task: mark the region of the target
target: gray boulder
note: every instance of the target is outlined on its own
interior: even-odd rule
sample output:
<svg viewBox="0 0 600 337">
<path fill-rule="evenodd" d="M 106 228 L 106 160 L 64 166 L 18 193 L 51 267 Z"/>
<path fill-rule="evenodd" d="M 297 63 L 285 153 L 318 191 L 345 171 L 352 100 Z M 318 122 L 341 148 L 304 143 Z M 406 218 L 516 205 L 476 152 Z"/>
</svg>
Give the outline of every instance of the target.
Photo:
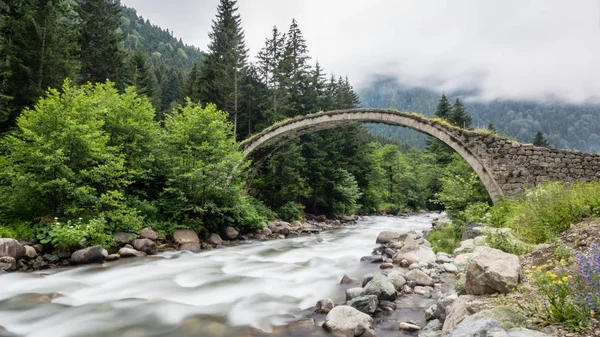
<svg viewBox="0 0 600 337">
<path fill-rule="evenodd" d="M 173 241 L 179 245 L 190 243 L 199 243 L 200 241 L 198 236 L 196 232 L 192 230 L 186 229 L 179 229 L 181 230 L 176 230 L 174 234 L 173 235 Z"/>
<path fill-rule="evenodd" d="M 357 279 L 345 274 L 342 279 L 341 278 L 340 284 L 360 284 L 360 280 Z"/>
<path fill-rule="evenodd" d="M 416 285 L 429 286 L 433 286 L 435 282 L 434 281 L 430 276 L 426 275 L 423 271 L 416 269 L 409 271 L 406 275 L 406 277 L 407 281 L 411 281 L 415 282 Z"/>
<path fill-rule="evenodd" d="M 539 331 L 523 328 L 511 328 L 513 329 L 508 329 L 507 332 L 510 337 L 551 337 L 551 335 Z"/>
<path fill-rule="evenodd" d="M 109 255 L 105 257 L 105 261 L 109 262 L 118 260 L 120 259 L 120 255 L 118 254 L 109 254 Z"/>
<path fill-rule="evenodd" d="M 316 307 L 315 312 L 323 314 L 327 314 L 328 313 L 335 307 L 335 303 L 330 299 L 329 298 L 318 301 L 315 306 Z"/>
<path fill-rule="evenodd" d="M 487 337 L 487 332 L 495 328 L 502 328 L 501 324 L 497 321 L 493 319 L 483 319 L 475 321 L 460 323 L 450 334 L 449 337 Z"/>
<path fill-rule="evenodd" d="M 375 337 L 376 335 L 373 327 L 374 323 L 372 317 L 357 310 L 357 309 L 347 306 L 342 305 L 334 308 L 328 313 L 322 327 L 337 336 L 350 337 Z"/>
<path fill-rule="evenodd" d="M 221 237 L 217 234 L 216 233 L 212 233 L 208 238 L 206 241 L 208 243 L 214 245 L 222 245 L 223 241 Z"/>
<path fill-rule="evenodd" d="M 34 247 L 26 245 L 24 246 L 25 250 L 25 258 L 31 260 L 36 258 L 37 256 L 37 252 Z"/>
<path fill-rule="evenodd" d="M 0 238 L 0 257 L 7 256 L 14 258 L 15 260 L 19 260 L 25 258 L 26 254 L 26 250 L 24 246 L 16 240 L 9 238 Z"/>
<path fill-rule="evenodd" d="M 428 246 L 423 244 L 417 245 L 407 245 L 405 244 L 398 252 L 393 259 L 395 264 L 400 264 L 403 260 L 407 260 L 409 264 L 417 262 L 423 262 L 428 263 L 436 261 L 436 256 L 432 249 Z"/>
<path fill-rule="evenodd" d="M 183 251 L 187 251 L 195 253 L 199 253 L 201 251 L 201 247 L 199 243 L 186 243 L 179 246 L 179 250 Z"/>
<path fill-rule="evenodd" d="M 124 248 L 119 249 L 118 254 L 121 255 L 119 256 L 124 258 L 131 257 L 142 257 L 146 256 L 146 253 L 130 248 L 122 247 Z"/>
<path fill-rule="evenodd" d="M 499 250 L 483 246 L 476 248 L 472 257 L 467 266 L 465 288 L 467 294 L 478 295 L 501 293 L 505 294 L 509 292 L 518 285 L 521 268 L 520 262 L 518 256 L 506 253 Z"/>
<path fill-rule="evenodd" d="M 0 271 L 5 272 L 11 271 L 15 271 L 17 268 L 17 264 L 16 259 L 10 256 L 3 256 L 1 257 L 0 258 Z"/>
<path fill-rule="evenodd" d="M 117 244 L 121 245 L 125 244 L 129 244 L 133 242 L 137 237 L 137 235 L 133 233 L 117 232 L 114 236 L 114 238 Z"/>
<path fill-rule="evenodd" d="M 361 287 L 356 287 L 354 288 L 350 288 L 345 290 L 346 301 L 349 301 L 353 299 L 362 295 L 364 289 Z"/>
<path fill-rule="evenodd" d="M 445 321 L 447 313 L 448 307 L 458 298 L 457 294 L 452 294 L 452 295 L 445 297 L 441 298 L 437 301 L 435 306 L 434 309 L 433 316 L 443 323 Z"/>
<path fill-rule="evenodd" d="M 429 321 L 425 327 L 419 332 L 418 337 L 441 337 L 442 335 L 442 331 L 443 323 L 436 319 L 433 320 Z"/>
<path fill-rule="evenodd" d="M 151 228 L 147 227 L 148 228 L 143 228 L 140 232 L 140 236 L 143 238 L 153 240 L 158 240 L 159 238 L 158 234 L 153 230 Z"/>
<path fill-rule="evenodd" d="M 376 243 L 379 244 L 384 244 L 398 241 L 400 239 L 401 235 L 400 233 L 391 231 L 383 231 L 377 236 Z"/>
<path fill-rule="evenodd" d="M 397 271 L 391 271 L 387 276 L 388 280 L 392 283 L 394 287 L 397 291 L 401 291 L 403 286 L 406 284 L 406 279 L 405 279 L 403 274 Z"/>
<path fill-rule="evenodd" d="M 133 246 L 136 250 L 141 251 L 149 255 L 155 254 L 157 251 L 157 246 L 155 242 L 149 239 L 137 239 L 133 242 Z"/>
<path fill-rule="evenodd" d="M 239 235 L 239 233 L 235 228 L 231 227 L 226 227 L 224 231 L 225 232 L 225 236 L 227 240 L 232 240 L 236 239 Z"/>
<path fill-rule="evenodd" d="M 444 321 L 443 334 L 445 336 L 449 335 L 454 329 L 458 325 L 469 316 L 483 310 L 485 306 L 485 302 L 481 301 L 477 297 L 469 295 L 464 295 L 458 297 L 451 305 L 446 308 L 446 317 Z"/>
<path fill-rule="evenodd" d="M 378 307 L 379 301 L 376 295 L 367 295 L 365 296 L 357 297 L 347 302 L 346 305 L 350 306 L 366 314 L 373 315 Z"/>
<path fill-rule="evenodd" d="M 371 281 L 368 282 L 364 289 L 364 295 L 375 295 L 379 300 L 383 300 L 394 301 L 397 297 L 396 289 L 390 280 L 385 276 L 381 274 L 376 274 Z"/>
<path fill-rule="evenodd" d="M 103 246 L 95 246 L 78 250 L 73 253 L 70 258 L 70 264 L 83 264 L 100 263 L 100 264 L 104 262 L 103 250 Z"/>
</svg>

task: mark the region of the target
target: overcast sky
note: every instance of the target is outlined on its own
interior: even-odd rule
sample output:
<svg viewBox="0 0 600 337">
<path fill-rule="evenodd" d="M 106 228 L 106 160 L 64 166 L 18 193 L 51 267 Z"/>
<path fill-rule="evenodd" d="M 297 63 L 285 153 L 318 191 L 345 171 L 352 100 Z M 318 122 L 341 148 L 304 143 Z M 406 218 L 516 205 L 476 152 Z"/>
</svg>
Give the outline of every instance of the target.
<svg viewBox="0 0 600 337">
<path fill-rule="evenodd" d="M 253 56 L 261 48 L 274 25 L 286 32 L 293 17 L 297 20 L 307 41 L 311 57 L 335 75 L 348 75 L 355 87 L 367 86 L 374 75 L 392 75 L 405 85 L 427 87 L 441 91 L 451 91 L 458 88 L 479 90 L 481 99 L 507 98 L 522 99 L 541 99 L 552 98 L 573 102 L 600 101 L 600 12 L 598 0 L 238 0 L 247 45 Z M 206 50 L 208 35 L 219 0 L 121 0 L 124 4 L 137 9 L 139 15 L 164 28 L 168 28 L 187 43 Z"/>
</svg>

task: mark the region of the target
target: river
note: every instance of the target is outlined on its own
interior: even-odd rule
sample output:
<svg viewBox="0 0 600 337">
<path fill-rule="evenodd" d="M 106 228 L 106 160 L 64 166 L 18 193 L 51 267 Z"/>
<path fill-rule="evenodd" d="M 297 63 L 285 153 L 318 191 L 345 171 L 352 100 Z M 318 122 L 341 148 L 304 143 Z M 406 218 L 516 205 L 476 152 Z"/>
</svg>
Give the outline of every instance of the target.
<svg viewBox="0 0 600 337">
<path fill-rule="evenodd" d="M 332 298 L 337 304 L 344 301 L 344 287 L 338 283 L 344 274 L 360 278 L 367 273 L 376 271 L 375 266 L 358 263 L 360 257 L 372 253 L 378 233 L 385 230 L 404 232 L 413 230 L 420 231 L 430 228 L 436 213 L 405 217 L 365 217 L 354 225 L 313 236 L 305 236 L 288 239 L 252 243 L 194 254 L 185 252 L 165 253 L 150 257 L 122 260 L 116 262 L 74 268 L 49 270 L 35 273 L 13 273 L 0 276 L 0 325 L 6 329 L 0 336 L 57 337 L 78 336 L 126 337 L 149 336 L 250 336 L 263 335 L 258 329 L 271 332 L 273 328 L 307 316 L 323 319 L 306 310 L 322 298 Z M 318 329 L 311 333 L 287 331 L 275 328 L 275 333 L 283 336 L 302 335 L 322 335 Z M 406 317 L 411 318 L 411 312 L 405 312 Z"/>
</svg>

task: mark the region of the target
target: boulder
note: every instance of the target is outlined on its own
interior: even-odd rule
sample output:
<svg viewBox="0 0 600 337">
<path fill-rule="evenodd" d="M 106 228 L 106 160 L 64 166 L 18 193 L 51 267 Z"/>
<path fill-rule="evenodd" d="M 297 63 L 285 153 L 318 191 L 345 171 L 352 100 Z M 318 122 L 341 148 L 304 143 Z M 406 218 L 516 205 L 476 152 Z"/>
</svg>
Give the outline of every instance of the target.
<svg viewBox="0 0 600 337">
<path fill-rule="evenodd" d="M 195 253 L 199 253 L 201 251 L 201 247 L 199 243 L 186 243 L 179 246 L 179 248 L 180 251 L 187 251 Z"/>
<path fill-rule="evenodd" d="M 457 273 L 458 271 L 458 269 L 454 264 L 450 263 L 444 263 L 442 266 L 445 272 L 452 273 Z"/>
<path fill-rule="evenodd" d="M 450 333 L 449 337 L 483 337 L 487 336 L 487 332 L 495 328 L 502 328 L 501 324 L 497 321 L 493 319 L 483 319 L 469 322 L 464 322 L 460 324 Z"/>
<path fill-rule="evenodd" d="M 417 262 L 423 262 L 428 263 L 436 261 L 436 256 L 431 247 L 424 245 L 404 245 L 393 258 L 395 264 L 401 264 L 402 260 L 407 260 L 411 264 Z"/>
<path fill-rule="evenodd" d="M 239 235 L 239 233 L 235 228 L 231 227 L 226 227 L 224 231 L 225 235 L 225 238 L 228 240 L 232 240 L 236 239 Z"/>
<path fill-rule="evenodd" d="M 409 331 L 417 331 L 422 329 L 418 326 L 418 325 L 406 322 L 402 322 L 399 324 L 399 328 L 400 330 Z"/>
<path fill-rule="evenodd" d="M 148 227 L 144 228 L 140 231 L 140 236 L 145 239 L 156 240 L 160 239 L 159 238 L 158 234 L 155 231 Z"/>
<path fill-rule="evenodd" d="M 278 230 L 279 228 L 279 233 L 282 235 L 286 235 L 286 236 L 290 234 L 291 230 L 291 226 L 287 223 L 279 223 Z"/>
<path fill-rule="evenodd" d="M 456 256 L 454 260 L 454 264 L 456 265 L 459 270 L 464 270 L 469 262 L 473 255 L 472 253 L 467 253 L 465 254 L 460 254 Z"/>
<path fill-rule="evenodd" d="M 133 246 L 136 250 L 141 251 L 147 254 L 148 255 L 152 255 L 156 253 L 157 251 L 157 246 L 155 242 L 149 239 L 137 239 L 133 242 Z"/>
<path fill-rule="evenodd" d="M 206 241 L 208 244 L 217 245 L 222 245 L 223 241 L 221 237 L 217 234 L 216 233 L 212 233 L 208 238 Z"/>
<path fill-rule="evenodd" d="M 102 246 L 97 245 L 97 246 L 90 247 L 78 250 L 73 253 L 70 258 L 70 264 L 83 264 L 100 263 L 100 264 L 104 262 L 103 250 Z"/>
<path fill-rule="evenodd" d="M 397 271 L 391 271 L 387 276 L 388 280 L 392 283 L 396 291 L 401 291 L 403 286 L 406 284 L 406 280 L 403 274 Z"/>
<path fill-rule="evenodd" d="M 329 313 L 335 306 L 335 303 L 330 299 L 329 298 L 318 301 L 315 306 L 316 307 L 315 311 L 316 313 L 325 314 Z"/>
<path fill-rule="evenodd" d="M 190 243 L 199 243 L 200 241 L 198 236 L 196 232 L 192 230 L 186 229 L 179 229 L 181 230 L 176 230 L 174 234 L 173 235 L 173 241 L 179 245 Z"/>
<path fill-rule="evenodd" d="M 421 236 L 413 232 L 414 233 L 408 233 L 403 241 L 405 245 L 421 245 L 423 244 L 430 247 L 430 243 L 425 239 Z"/>
<path fill-rule="evenodd" d="M 483 310 L 485 307 L 485 303 L 478 299 L 474 296 L 468 295 L 463 295 L 454 300 L 451 305 L 446 308 L 446 317 L 444 321 L 443 330 L 443 336 L 448 336 L 454 329 L 458 325 L 467 317 L 478 312 Z"/>
<path fill-rule="evenodd" d="M 325 215 L 319 215 L 315 217 L 314 220 L 318 222 L 323 222 L 327 221 L 327 216 Z"/>
<path fill-rule="evenodd" d="M 391 263 L 390 263 L 385 262 L 380 265 L 380 269 L 393 269 L 394 267 L 395 266 Z"/>
<path fill-rule="evenodd" d="M 436 256 L 436 262 L 439 263 L 443 264 L 444 263 L 451 263 L 452 261 L 452 260 L 448 255 L 444 254 L 442 254 L 438 253 Z"/>
<path fill-rule="evenodd" d="M 446 319 L 448 309 L 452 304 L 458 297 L 455 293 L 454 294 L 438 299 L 434 307 L 433 313 L 433 317 L 434 317 L 443 323 Z"/>
<path fill-rule="evenodd" d="M 528 329 L 524 328 L 512 328 L 507 330 L 508 335 L 511 337 L 550 337 L 551 335 L 538 331 Z M 597 333 L 597 330 L 594 332 Z"/>
<path fill-rule="evenodd" d="M 454 254 L 460 254 L 473 252 L 474 248 L 475 250 L 474 239 L 467 239 L 469 240 L 462 241 L 460 242 L 460 246 L 454 250 Z"/>
<path fill-rule="evenodd" d="M 254 236 L 254 239 L 258 241 L 263 241 L 267 239 L 268 238 L 264 235 L 262 234 L 258 234 Z"/>
<path fill-rule="evenodd" d="M 60 262 L 60 258 L 56 255 L 48 254 L 44 254 L 43 257 L 44 260 L 51 264 L 56 264 Z"/>
<path fill-rule="evenodd" d="M 374 323 L 372 317 L 359 311 L 356 309 L 349 306 L 342 305 L 334 308 L 328 313 L 322 327 L 337 336 L 350 337 L 375 337 L 376 335 L 373 327 Z"/>
<path fill-rule="evenodd" d="M 503 328 L 508 329 L 522 327 L 527 325 L 527 320 L 516 308 L 509 306 L 499 306 L 493 308 L 480 311 L 464 319 L 462 322 L 468 322 L 483 319 L 489 318 L 493 319 L 497 321 L 501 324 Z"/>
<path fill-rule="evenodd" d="M 346 301 L 349 301 L 357 297 L 361 296 L 361 293 L 362 295 L 364 289 L 361 287 L 354 287 L 356 288 L 352 288 L 346 289 L 345 293 Z"/>
<path fill-rule="evenodd" d="M 346 305 L 350 306 L 360 311 L 369 315 L 373 315 L 377 309 L 379 301 L 376 295 L 365 295 L 367 296 L 362 296 L 354 298 L 346 303 Z"/>
<path fill-rule="evenodd" d="M 396 303 L 391 301 L 380 301 L 379 304 L 379 308 L 384 311 L 395 311 L 397 307 Z"/>
<path fill-rule="evenodd" d="M 1 257 L 0 258 L 0 271 L 2 272 L 15 271 L 17 268 L 17 264 L 16 259 L 10 256 L 3 256 Z"/>
<path fill-rule="evenodd" d="M 270 228 L 265 228 L 263 229 L 258 233 L 259 235 L 268 236 L 272 235 L 273 233 Z"/>
<path fill-rule="evenodd" d="M 475 248 L 473 256 L 468 264 L 466 274 L 465 289 L 467 294 L 476 295 L 481 295 L 497 293 L 507 293 L 518 285 L 521 268 L 518 256 L 506 253 L 499 250 L 483 246 Z"/>
<path fill-rule="evenodd" d="M 360 260 L 360 262 L 371 263 L 382 263 L 383 261 L 383 257 L 380 255 L 371 255 L 369 256 L 363 256 Z"/>
<path fill-rule="evenodd" d="M 434 281 L 430 276 L 426 275 L 423 271 L 416 269 L 409 271 L 406 275 L 406 277 L 407 281 L 411 281 L 415 282 L 416 285 L 429 286 L 433 286 L 435 282 Z"/>
<path fill-rule="evenodd" d="M 133 233 L 119 232 L 117 232 L 114 236 L 114 238 L 117 244 L 121 245 L 125 244 L 129 244 L 133 242 L 137 237 L 137 235 Z"/>
<path fill-rule="evenodd" d="M 341 278 L 340 284 L 360 284 L 360 280 L 357 279 L 349 276 L 345 274 L 342 279 Z"/>
<path fill-rule="evenodd" d="M 120 255 L 118 254 L 108 254 L 110 255 L 106 256 L 104 260 L 108 262 L 115 261 L 120 259 Z"/>
<path fill-rule="evenodd" d="M 11 257 L 17 260 L 23 259 L 26 255 L 26 250 L 24 246 L 15 239 L 7 238 L 0 238 L 0 257 L 7 256 Z"/>
<path fill-rule="evenodd" d="M 473 239 L 478 236 L 484 235 L 485 234 L 485 230 L 484 225 L 476 223 L 471 223 L 463 230 L 462 235 L 461 241 L 464 241 L 469 239 Z"/>
<path fill-rule="evenodd" d="M 443 324 L 438 319 L 434 319 L 434 320 L 429 321 L 427 325 L 419 332 L 418 337 L 441 337 L 442 335 L 442 330 Z"/>
<path fill-rule="evenodd" d="M 379 244 L 384 244 L 398 241 L 400 239 L 401 235 L 400 233 L 391 231 L 383 231 L 377 236 L 376 243 Z"/>
<path fill-rule="evenodd" d="M 146 256 L 146 253 L 134 249 L 128 248 L 122 247 L 124 248 L 119 249 L 118 254 L 121 255 L 119 256 L 124 258 L 131 257 L 142 257 Z"/>
<path fill-rule="evenodd" d="M 385 276 L 381 274 L 376 274 L 366 285 L 363 291 L 364 295 L 375 295 L 379 300 L 383 300 L 394 301 L 397 296 L 396 289 L 390 280 Z"/>
<path fill-rule="evenodd" d="M 25 258 L 29 260 L 35 259 L 37 257 L 37 253 L 34 247 L 26 245 L 24 246 L 25 250 Z"/>
</svg>

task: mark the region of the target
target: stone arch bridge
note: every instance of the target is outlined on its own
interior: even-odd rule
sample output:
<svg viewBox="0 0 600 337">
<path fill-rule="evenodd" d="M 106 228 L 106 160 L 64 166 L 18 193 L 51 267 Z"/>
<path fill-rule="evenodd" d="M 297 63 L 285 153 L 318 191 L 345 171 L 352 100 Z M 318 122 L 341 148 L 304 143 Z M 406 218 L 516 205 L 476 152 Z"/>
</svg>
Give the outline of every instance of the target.
<svg viewBox="0 0 600 337">
<path fill-rule="evenodd" d="M 352 109 L 323 112 L 299 117 L 278 123 L 251 137 L 241 143 L 240 149 L 244 151 L 246 158 L 261 159 L 287 141 L 301 135 L 327 129 L 364 123 L 379 123 L 407 127 L 441 140 L 457 152 L 472 167 L 483 183 L 493 201 L 502 196 L 512 196 L 523 190 L 545 181 L 583 181 L 600 180 L 600 154 L 592 154 L 569 150 L 551 149 L 526 144 L 503 138 L 491 133 L 465 130 L 418 115 L 383 109 Z"/>
</svg>

